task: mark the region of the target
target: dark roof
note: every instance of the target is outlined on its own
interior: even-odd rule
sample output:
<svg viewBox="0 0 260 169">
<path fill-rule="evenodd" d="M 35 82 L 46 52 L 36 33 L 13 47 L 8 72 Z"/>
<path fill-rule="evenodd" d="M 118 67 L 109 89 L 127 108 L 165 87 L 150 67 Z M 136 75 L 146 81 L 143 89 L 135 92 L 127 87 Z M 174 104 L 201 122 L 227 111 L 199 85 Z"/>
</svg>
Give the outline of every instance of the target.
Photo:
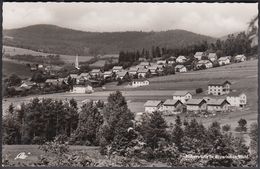
<svg viewBox="0 0 260 169">
<path fill-rule="evenodd" d="M 190 99 L 185 103 L 188 105 L 199 105 L 203 102 L 207 103 L 206 102 L 204 99 Z"/>
<path fill-rule="evenodd" d="M 179 103 L 184 104 L 179 100 L 168 99 L 162 104 L 165 105 L 169 105 L 176 106 L 178 102 Z"/>
<path fill-rule="evenodd" d="M 163 101 L 155 100 L 149 100 L 143 105 L 146 107 L 155 107 L 159 106 L 162 102 Z"/>
<path fill-rule="evenodd" d="M 216 105 L 214 106 L 219 106 L 223 104 L 225 102 L 229 104 L 231 104 L 225 99 L 210 99 L 207 103 L 207 105 L 213 106 Z"/>
<path fill-rule="evenodd" d="M 227 83 L 231 84 L 232 83 L 227 80 L 223 82 L 222 80 L 222 82 L 218 80 L 212 80 L 210 81 L 209 81 L 208 85 L 221 86 L 225 85 Z"/>
<path fill-rule="evenodd" d="M 140 70 L 139 68 L 137 72 L 140 73 L 146 73 L 150 70 L 147 69 L 143 69 L 145 68 L 141 69 L 140 67 Z"/>
</svg>

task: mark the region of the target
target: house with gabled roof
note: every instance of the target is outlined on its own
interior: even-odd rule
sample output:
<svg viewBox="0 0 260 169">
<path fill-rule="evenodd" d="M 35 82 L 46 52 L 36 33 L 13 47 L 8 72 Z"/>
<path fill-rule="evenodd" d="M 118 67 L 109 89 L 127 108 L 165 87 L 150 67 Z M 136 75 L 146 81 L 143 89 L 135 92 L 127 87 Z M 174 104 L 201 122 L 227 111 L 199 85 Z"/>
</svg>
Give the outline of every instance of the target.
<svg viewBox="0 0 260 169">
<path fill-rule="evenodd" d="M 179 56 L 178 57 L 176 60 L 177 63 L 183 63 L 187 61 L 187 58 L 184 56 L 181 55 Z"/>
<path fill-rule="evenodd" d="M 212 112 L 223 112 L 228 111 L 230 104 L 226 99 L 209 99 L 211 100 L 207 101 L 207 111 Z"/>
<path fill-rule="evenodd" d="M 187 72 L 187 68 L 183 65 L 176 65 L 175 68 L 175 72 L 181 72 L 179 73 Z"/>
<path fill-rule="evenodd" d="M 213 62 L 217 60 L 218 58 L 216 54 L 217 53 L 209 53 L 208 55 L 208 59 Z"/>
<path fill-rule="evenodd" d="M 98 78 L 101 74 L 102 73 L 100 69 L 93 69 L 90 73 L 91 76 L 93 77 L 97 76 Z"/>
<path fill-rule="evenodd" d="M 112 68 L 112 72 L 116 72 L 115 73 L 123 70 L 123 67 L 121 66 L 115 66 Z"/>
<path fill-rule="evenodd" d="M 196 67 L 199 68 L 203 65 L 205 65 L 206 68 L 212 68 L 213 66 L 212 62 L 209 60 L 201 60 L 197 62 Z"/>
<path fill-rule="evenodd" d="M 123 70 L 124 71 L 117 72 L 116 75 L 116 79 L 120 78 L 121 79 L 122 79 L 129 75 L 127 71 Z"/>
<path fill-rule="evenodd" d="M 186 107 L 187 111 L 206 111 L 207 107 L 207 102 L 203 99 L 189 99 L 186 103 Z"/>
<path fill-rule="evenodd" d="M 230 64 L 230 60 L 228 56 L 223 56 L 225 57 L 220 57 L 218 60 L 218 62 L 220 66 Z"/>
<path fill-rule="evenodd" d="M 94 91 L 93 87 L 91 85 L 87 84 L 88 85 L 73 85 L 73 88 L 71 92 L 73 93 L 77 93 L 86 94 L 84 93 L 89 94 L 94 92 Z"/>
<path fill-rule="evenodd" d="M 128 71 L 129 75 L 133 76 L 138 74 L 137 73 L 137 72 L 139 68 L 137 67 L 130 67 Z"/>
<path fill-rule="evenodd" d="M 237 62 L 242 62 L 246 60 L 246 56 L 242 54 L 238 55 L 237 54 L 234 58 L 234 61 Z"/>
<path fill-rule="evenodd" d="M 103 78 L 106 79 L 107 78 L 111 78 L 113 76 L 113 72 L 111 71 L 105 71 L 103 74 Z"/>
<path fill-rule="evenodd" d="M 246 106 L 247 102 L 247 97 L 245 93 L 243 92 L 235 91 L 237 92 L 232 92 L 227 95 L 226 99 L 230 104 L 230 106 L 237 107 L 241 107 L 241 108 Z"/>
<path fill-rule="evenodd" d="M 227 80 L 223 82 L 224 81 L 220 82 L 222 81 L 215 81 L 211 80 L 208 84 L 208 94 L 211 95 L 209 94 L 216 95 L 221 95 L 228 94 L 231 90 L 231 83 L 228 81 Z"/>
<path fill-rule="evenodd" d="M 157 111 L 159 111 L 162 105 L 162 101 L 158 100 L 149 100 L 144 104 L 145 110 L 145 112 L 151 113 Z"/>
<path fill-rule="evenodd" d="M 167 61 L 165 60 L 159 60 L 155 63 L 157 63 L 157 65 L 166 65 L 167 63 Z"/>
<path fill-rule="evenodd" d="M 186 103 L 186 101 L 189 101 L 187 100 L 192 99 L 192 94 L 189 92 L 185 90 L 182 90 L 178 91 L 174 91 L 173 94 L 173 100 L 179 100 L 183 103 Z"/>
<path fill-rule="evenodd" d="M 150 73 L 150 70 L 149 69 L 141 68 L 143 69 L 138 69 L 137 73 L 138 77 L 139 78 L 143 78 L 147 77 Z"/>
<path fill-rule="evenodd" d="M 61 83 L 57 80 L 59 79 L 47 79 L 45 82 L 45 84 L 52 85 L 58 85 Z"/>
<path fill-rule="evenodd" d="M 37 84 L 35 82 L 27 81 L 22 81 L 21 85 L 19 86 L 22 87 L 31 87 Z"/>
<path fill-rule="evenodd" d="M 203 55 L 204 57 L 204 52 L 197 52 L 194 54 L 194 58 L 196 58 L 198 60 L 202 60 Z"/>
<path fill-rule="evenodd" d="M 180 113 L 183 111 L 184 105 L 180 100 L 167 99 L 163 104 L 161 109 L 162 111 L 166 111 L 175 112 L 175 114 Z"/>
<path fill-rule="evenodd" d="M 158 69 L 159 71 L 158 65 L 154 65 L 147 67 L 148 71 L 149 69 L 151 73 L 153 75 L 158 75 Z"/>
<path fill-rule="evenodd" d="M 141 62 L 139 65 L 144 68 L 146 68 L 151 65 L 150 64 L 149 62 Z"/>
</svg>

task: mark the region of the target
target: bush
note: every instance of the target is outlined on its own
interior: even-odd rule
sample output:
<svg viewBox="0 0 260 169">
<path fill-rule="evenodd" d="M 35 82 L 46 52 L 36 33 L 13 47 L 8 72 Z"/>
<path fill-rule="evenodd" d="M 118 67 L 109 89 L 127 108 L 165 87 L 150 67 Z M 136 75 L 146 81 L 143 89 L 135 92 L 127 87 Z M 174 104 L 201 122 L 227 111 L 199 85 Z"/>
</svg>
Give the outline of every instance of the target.
<svg viewBox="0 0 260 169">
<path fill-rule="evenodd" d="M 246 120 L 241 118 L 238 122 L 238 125 L 235 130 L 238 132 L 246 132 L 247 130 L 247 126 L 246 128 L 247 122 Z"/>
<path fill-rule="evenodd" d="M 203 91 L 203 89 L 201 88 L 197 88 L 196 91 L 197 95 L 198 93 L 202 93 Z"/>
<path fill-rule="evenodd" d="M 222 126 L 222 131 L 226 132 L 230 131 L 231 127 L 231 126 L 227 124 Z"/>
</svg>

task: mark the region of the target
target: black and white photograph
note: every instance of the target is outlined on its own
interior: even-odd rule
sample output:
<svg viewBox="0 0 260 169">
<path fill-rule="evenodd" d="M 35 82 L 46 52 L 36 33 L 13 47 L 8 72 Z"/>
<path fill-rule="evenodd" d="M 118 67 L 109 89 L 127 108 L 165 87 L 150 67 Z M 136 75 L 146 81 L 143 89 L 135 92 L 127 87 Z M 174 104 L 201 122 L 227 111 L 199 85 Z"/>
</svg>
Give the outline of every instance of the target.
<svg viewBox="0 0 260 169">
<path fill-rule="evenodd" d="M 190 3 L 150 2 L 98 2 L 3 2 L 2 7 L 2 154 L 2 167 L 202 167 L 258 167 L 258 161 L 258 3 L 218 3 L 194 2 Z"/>
</svg>

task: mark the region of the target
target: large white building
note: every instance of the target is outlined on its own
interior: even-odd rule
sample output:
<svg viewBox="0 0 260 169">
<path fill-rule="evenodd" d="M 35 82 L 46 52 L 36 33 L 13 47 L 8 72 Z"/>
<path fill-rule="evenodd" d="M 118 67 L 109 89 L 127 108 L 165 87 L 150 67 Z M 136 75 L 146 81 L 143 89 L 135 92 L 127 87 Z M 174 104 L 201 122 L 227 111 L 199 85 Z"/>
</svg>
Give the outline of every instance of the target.
<svg viewBox="0 0 260 169">
<path fill-rule="evenodd" d="M 247 97 L 245 93 L 235 92 L 231 92 L 233 93 L 229 93 L 226 98 L 226 99 L 230 104 L 230 106 L 239 107 L 245 107 L 245 106 L 247 103 Z"/>
<path fill-rule="evenodd" d="M 92 86 L 88 85 L 84 86 L 86 85 L 74 85 L 72 91 L 72 93 L 82 93 L 80 94 L 89 93 L 93 93 L 94 91 Z"/>
<path fill-rule="evenodd" d="M 146 78 L 143 78 L 139 79 L 134 79 L 131 83 L 132 86 L 135 87 L 146 86 L 150 84 L 149 80 L 145 79 Z"/>
<path fill-rule="evenodd" d="M 185 103 L 190 99 L 192 99 L 192 94 L 190 92 L 186 91 L 175 91 L 173 94 L 173 100 L 179 100 L 183 103 Z"/>
<path fill-rule="evenodd" d="M 217 95 L 222 95 L 230 93 L 231 83 L 228 81 L 222 82 L 222 83 L 217 81 L 217 82 L 210 81 L 208 85 L 208 94 Z"/>
</svg>

